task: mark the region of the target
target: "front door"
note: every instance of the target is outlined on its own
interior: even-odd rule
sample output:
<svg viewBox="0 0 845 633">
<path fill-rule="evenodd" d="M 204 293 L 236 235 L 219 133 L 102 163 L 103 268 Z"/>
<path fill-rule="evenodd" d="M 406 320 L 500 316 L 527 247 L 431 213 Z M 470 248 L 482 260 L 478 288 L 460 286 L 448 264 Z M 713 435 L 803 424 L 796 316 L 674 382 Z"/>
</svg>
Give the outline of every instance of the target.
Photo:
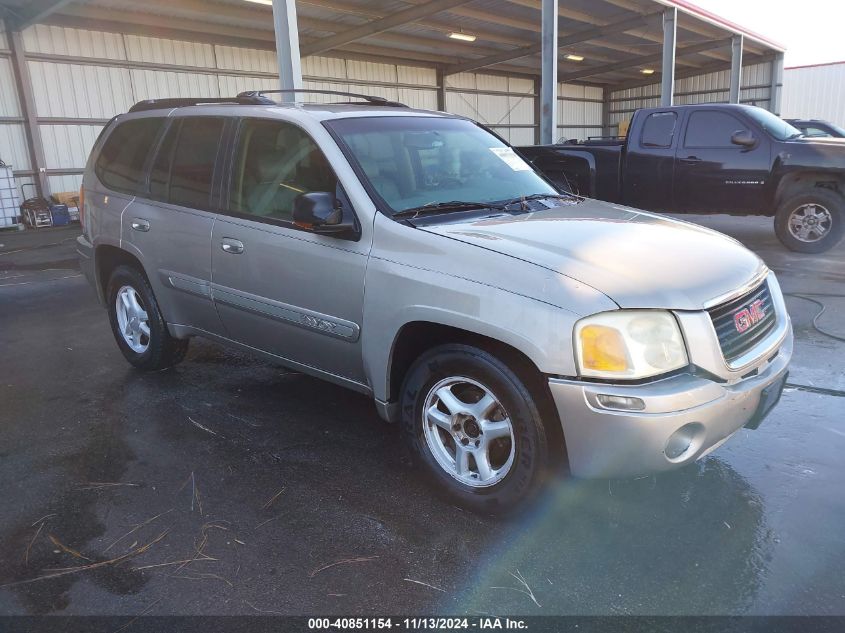
<svg viewBox="0 0 845 633">
<path fill-rule="evenodd" d="M 760 211 L 765 203 L 765 194 L 770 165 L 770 147 L 768 139 L 760 133 L 755 132 L 757 143 L 752 148 L 733 144 L 731 138 L 737 131 L 750 131 L 750 126 L 738 117 L 728 112 L 713 110 L 695 110 L 689 116 L 684 137 L 676 152 L 675 197 L 680 211 L 728 212 L 736 211 L 755 212 Z"/>
<path fill-rule="evenodd" d="M 293 200 L 304 192 L 326 191 L 340 194 L 345 213 L 353 213 L 325 156 L 307 133 L 295 125 L 276 120 L 246 119 L 240 125 L 233 157 L 227 211 L 218 217 L 212 233 L 212 294 L 222 321 L 231 339 L 303 365 L 359 383 L 365 383 L 360 340 L 364 293 L 364 278 L 370 244 L 320 235 L 295 226 L 292 220 Z"/>
</svg>

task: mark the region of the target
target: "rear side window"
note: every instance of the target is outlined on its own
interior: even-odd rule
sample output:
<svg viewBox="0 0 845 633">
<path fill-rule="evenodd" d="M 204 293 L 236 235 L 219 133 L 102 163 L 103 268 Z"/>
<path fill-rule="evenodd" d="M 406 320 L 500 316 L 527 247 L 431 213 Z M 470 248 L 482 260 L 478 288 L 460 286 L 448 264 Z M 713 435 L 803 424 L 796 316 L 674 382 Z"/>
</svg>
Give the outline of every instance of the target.
<svg viewBox="0 0 845 633">
<path fill-rule="evenodd" d="M 675 112 L 657 112 L 648 115 L 644 124 L 641 136 L 641 144 L 644 147 L 659 148 L 668 148 L 672 146 L 677 120 L 677 116 Z"/>
<path fill-rule="evenodd" d="M 178 120 L 170 127 L 161 143 L 151 167 L 150 174 L 150 197 L 155 200 L 166 202 L 168 201 L 169 191 L 170 175 L 174 151 L 179 133 L 180 123 Z"/>
<path fill-rule="evenodd" d="M 714 111 L 696 111 L 690 117 L 685 136 L 684 146 L 688 148 L 716 148 L 739 147 L 732 144 L 731 138 L 735 132 L 748 129 L 738 118 L 726 113 Z"/>
<path fill-rule="evenodd" d="M 209 209 L 214 171 L 218 149 L 223 133 L 224 119 L 217 117 L 196 117 L 183 119 L 171 161 L 168 157 L 170 139 L 166 139 L 153 167 L 153 181 L 159 193 L 169 188 L 169 194 L 166 198 L 170 203 L 190 208 Z M 166 162 L 170 162 L 169 187 L 162 169 L 166 169 Z M 164 161 L 163 166 L 158 159 Z"/>
<path fill-rule="evenodd" d="M 141 118 L 120 123 L 107 138 L 96 161 L 95 170 L 100 181 L 107 187 L 114 190 L 133 194 L 140 193 L 144 186 L 144 168 L 146 160 L 164 122 L 164 118 Z"/>
</svg>

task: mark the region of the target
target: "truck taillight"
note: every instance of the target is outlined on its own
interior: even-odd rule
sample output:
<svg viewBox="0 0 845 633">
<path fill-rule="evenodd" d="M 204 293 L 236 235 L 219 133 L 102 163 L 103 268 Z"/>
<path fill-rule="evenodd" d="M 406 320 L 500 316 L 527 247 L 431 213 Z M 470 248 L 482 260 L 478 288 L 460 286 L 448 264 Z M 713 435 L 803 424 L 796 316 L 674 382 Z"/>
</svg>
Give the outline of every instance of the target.
<svg viewBox="0 0 845 633">
<path fill-rule="evenodd" d="M 84 210 L 84 202 L 85 204 L 84 195 L 84 188 L 80 186 L 78 207 L 80 223 L 84 231 L 85 226 L 84 221 L 85 221 Z"/>
</svg>

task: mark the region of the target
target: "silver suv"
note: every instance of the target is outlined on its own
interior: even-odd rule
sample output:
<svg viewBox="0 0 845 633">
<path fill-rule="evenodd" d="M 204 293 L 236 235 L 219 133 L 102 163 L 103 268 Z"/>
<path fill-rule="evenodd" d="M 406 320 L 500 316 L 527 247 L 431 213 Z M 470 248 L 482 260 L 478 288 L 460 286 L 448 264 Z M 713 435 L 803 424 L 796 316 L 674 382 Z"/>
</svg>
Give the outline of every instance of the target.
<svg viewBox="0 0 845 633">
<path fill-rule="evenodd" d="M 108 310 L 116 342 L 129 362 L 142 370 L 160 370 L 183 360 L 191 336 L 210 338 L 371 396 L 382 418 L 399 423 L 410 448 L 436 484 L 463 504 L 485 511 L 507 510 L 534 493 L 555 464 L 565 463 L 574 476 L 623 477 L 671 469 L 702 458 L 743 427 L 755 428 L 779 399 L 793 347 L 791 325 L 777 281 L 761 260 L 734 240 L 702 227 L 558 191 L 498 136 L 471 120 L 443 113 L 416 110 L 375 98 L 334 105 L 280 105 L 255 92 L 230 99 L 144 101 L 110 123 L 95 145 L 84 176 L 84 233 L 77 245 L 83 268 Z"/>
</svg>

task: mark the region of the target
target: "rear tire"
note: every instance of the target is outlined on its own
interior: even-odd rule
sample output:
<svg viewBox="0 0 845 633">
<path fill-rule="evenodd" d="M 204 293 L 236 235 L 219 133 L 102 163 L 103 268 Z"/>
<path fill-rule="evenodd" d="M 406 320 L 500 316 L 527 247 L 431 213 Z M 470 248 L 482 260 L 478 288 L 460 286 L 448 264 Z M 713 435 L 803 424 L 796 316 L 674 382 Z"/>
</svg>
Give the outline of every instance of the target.
<svg viewBox="0 0 845 633">
<path fill-rule="evenodd" d="M 418 359 L 407 373 L 401 393 L 401 423 L 403 435 L 413 454 L 437 488 L 459 504 L 477 512 L 500 514 L 511 512 L 538 492 L 551 467 L 549 439 L 539 408 L 525 382 L 498 358 L 483 350 L 468 345 L 450 344 L 433 348 Z"/>
<path fill-rule="evenodd" d="M 782 243 L 791 250 L 804 253 L 819 253 L 829 250 L 841 240 L 845 226 L 845 199 L 834 190 L 817 187 L 796 192 L 783 200 L 777 209 L 774 222 L 776 234 Z"/>
<path fill-rule="evenodd" d="M 108 311 L 113 334 L 122 353 L 129 363 L 139 369 L 147 371 L 156 371 L 170 367 L 182 361 L 187 353 L 189 340 L 176 339 L 170 335 L 148 281 L 140 271 L 131 266 L 119 266 L 112 272 L 107 289 Z"/>
</svg>

